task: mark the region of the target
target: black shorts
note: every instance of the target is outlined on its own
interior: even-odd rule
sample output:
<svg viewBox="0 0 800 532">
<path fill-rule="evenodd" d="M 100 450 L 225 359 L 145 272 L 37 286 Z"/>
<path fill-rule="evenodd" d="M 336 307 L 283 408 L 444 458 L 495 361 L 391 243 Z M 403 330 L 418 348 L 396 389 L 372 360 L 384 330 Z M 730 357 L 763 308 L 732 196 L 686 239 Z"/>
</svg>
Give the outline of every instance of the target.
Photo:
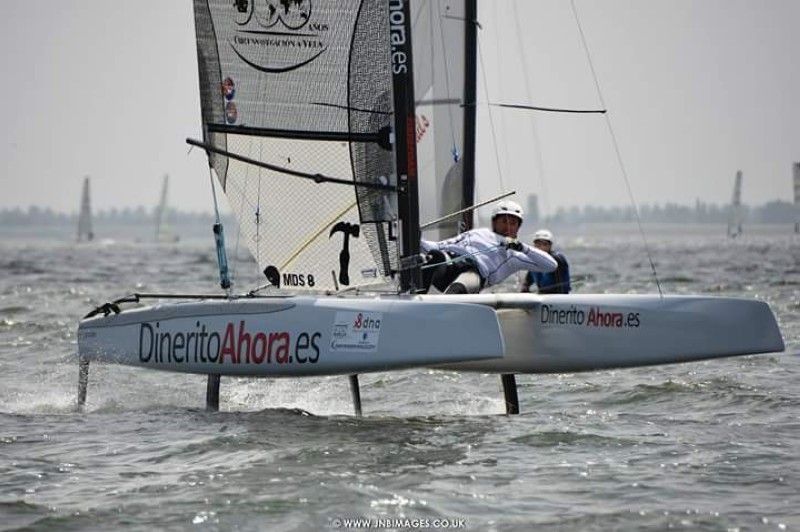
<svg viewBox="0 0 800 532">
<path fill-rule="evenodd" d="M 461 256 L 448 252 L 443 252 L 438 250 L 434 250 L 426 254 L 426 262 L 423 266 L 423 283 L 425 292 L 428 291 L 431 285 L 435 286 L 440 292 L 444 292 L 451 283 L 462 273 L 468 271 L 473 271 L 479 274 L 476 262 L 473 257 L 461 255 Z M 485 285 L 485 281 L 481 276 L 481 289 Z"/>
</svg>

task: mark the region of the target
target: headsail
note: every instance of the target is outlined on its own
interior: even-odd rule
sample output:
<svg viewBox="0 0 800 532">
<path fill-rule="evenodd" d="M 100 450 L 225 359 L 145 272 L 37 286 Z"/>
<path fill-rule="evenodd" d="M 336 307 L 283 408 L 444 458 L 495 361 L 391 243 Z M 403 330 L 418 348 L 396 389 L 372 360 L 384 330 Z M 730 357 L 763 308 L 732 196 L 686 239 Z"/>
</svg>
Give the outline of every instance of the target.
<svg viewBox="0 0 800 532">
<path fill-rule="evenodd" d="M 741 202 L 742 171 L 737 171 L 735 179 L 732 201 L 730 207 L 727 233 L 729 237 L 734 238 L 738 236 L 742 233 L 743 214 Z"/>
<path fill-rule="evenodd" d="M 80 211 L 78 220 L 77 235 L 77 241 L 93 241 L 94 235 L 92 225 L 92 220 L 89 183 L 89 178 L 88 176 L 84 178 L 82 190 L 82 195 Z"/>
<path fill-rule="evenodd" d="M 420 219 L 423 224 L 472 205 L 474 192 L 475 94 L 476 0 L 438 0 L 414 3 L 412 16 L 415 57 L 416 133 L 418 148 L 420 180 Z M 469 212 L 465 217 L 454 217 L 427 230 L 425 234 L 426 238 L 436 240 L 449 237 L 472 226 L 472 216 Z"/>
<path fill-rule="evenodd" d="M 194 0 L 203 124 L 205 141 L 225 150 L 290 170 L 325 175 L 352 181 L 353 186 L 323 183 L 249 165 L 224 156 L 208 155 L 240 226 L 240 235 L 270 282 L 282 288 L 319 290 L 338 289 L 386 281 L 398 268 L 396 237 L 397 206 L 395 193 L 356 185 L 362 183 L 396 185 L 390 135 L 393 114 L 387 2 L 350 0 L 308 1 Z"/>
</svg>

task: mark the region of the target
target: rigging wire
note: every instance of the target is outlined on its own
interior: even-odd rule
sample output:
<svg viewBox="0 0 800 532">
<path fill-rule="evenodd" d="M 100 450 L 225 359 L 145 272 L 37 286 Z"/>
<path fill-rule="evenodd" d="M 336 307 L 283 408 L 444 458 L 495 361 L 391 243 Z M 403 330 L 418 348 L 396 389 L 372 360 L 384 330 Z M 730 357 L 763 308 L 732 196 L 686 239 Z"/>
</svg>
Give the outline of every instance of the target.
<svg viewBox="0 0 800 532">
<path fill-rule="evenodd" d="M 442 21 L 443 17 L 435 17 L 438 21 L 438 27 L 442 45 L 442 58 L 445 66 L 444 70 L 445 78 L 445 90 L 448 97 L 452 94 L 450 83 L 449 74 L 448 49 Z M 456 128 L 454 122 L 454 112 L 452 104 L 446 106 L 450 127 L 450 131 L 452 143 L 452 155 L 455 160 L 460 159 L 462 154 L 458 152 L 458 145 L 455 138 L 456 132 Z M 433 25 L 431 25 L 431 47 L 435 52 L 435 48 Z M 435 59 L 430 65 L 435 65 Z M 432 12 L 431 19 L 433 20 L 434 17 Z M 431 69 L 435 73 L 435 67 Z M 431 4 L 431 9 L 433 9 L 433 4 Z"/>
<path fill-rule="evenodd" d="M 493 26 L 495 30 L 485 35 L 488 41 L 488 36 L 493 37 L 493 46 L 494 58 L 487 58 L 490 64 L 496 65 L 497 69 L 496 79 L 503 79 L 504 74 L 503 47 L 501 42 L 502 32 L 496 30 L 505 27 L 503 23 L 498 23 L 499 12 L 494 12 Z M 510 149 L 510 143 L 507 138 L 507 134 L 509 130 L 505 125 L 507 113 L 496 113 L 494 118 L 500 139 L 500 148 L 503 152 L 500 158 L 501 163 L 507 171 L 510 167 L 508 162 L 512 160 L 512 155 Z M 505 85 L 501 83 L 495 88 L 501 97 L 505 92 Z M 506 189 L 501 176 L 500 183 L 500 190 Z M 485 97 L 488 103 L 491 99 L 487 88 Z"/>
<path fill-rule="evenodd" d="M 260 247 L 261 239 L 260 229 L 261 227 L 261 188 L 263 173 L 262 169 L 259 167 L 257 182 L 257 201 L 255 214 L 256 236 L 256 263 L 260 265 L 261 255 Z M 263 160 L 263 143 L 259 143 L 259 156 L 260 160 Z"/>
<path fill-rule="evenodd" d="M 492 107 L 488 105 L 487 109 L 489 118 L 492 143 L 494 150 L 496 167 L 501 189 L 505 189 L 503 178 L 503 174 L 500 162 L 499 154 L 496 131 L 492 111 Z M 487 100 L 489 91 L 486 73 L 484 66 L 483 55 L 481 43 L 481 39 L 478 38 L 477 48 L 482 80 Z"/>
<path fill-rule="evenodd" d="M 535 159 L 536 167 L 539 173 L 541 184 L 544 210 L 549 213 L 550 209 L 549 198 L 546 182 L 542 151 L 541 150 L 542 145 L 539 137 L 537 125 L 534 117 L 532 116 L 529 122 L 534 142 Z M 517 0 L 512 3 L 513 14 L 516 26 L 516 33 L 518 44 L 518 50 L 524 50 L 522 38 L 521 18 L 517 10 Z M 523 66 L 525 91 L 528 101 L 534 101 L 529 78 L 529 72 L 525 65 L 524 57 L 520 57 Z"/>
<path fill-rule="evenodd" d="M 247 186 L 250 176 L 251 167 L 248 164 L 245 168 L 244 182 L 240 196 L 239 216 L 244 220 L 244 212 L 246 196 Z M 240 240 L 242 235 L 242 224 L 241 222 L 236 225 L 238 229 L 235 247 L 234 264 L 234 274 L 235 276 L 240 262 L 239 251 Z M 231 135 L 226 135 L 227 139 L 231 140 Z"/>
<path fill-rule="evenodd" d="M 642 224 L 638 206 L 634 196 L 616 136 L 610 120 L 609 113 L 604 113 L 605 120 L 615 151 L 618 164 L 620 168 L 633 210 L 655 282 L 660 296 L 663 298 L 663 293 L 661 289 L 657 271 Z M 573 12 L 584 49 L 600 102 L 603 109 L 607 109 L 593 62 L 590 55 L 587 43 L 575 4 L 574 0 L 570 0 L 570 4 Z"/>
<path fill-rule="evenodd" d="M 213 228 L 215 240 L 221 287 L 225 290 L 228 297 L 232 296 L 232 287 L 228 267 L 224 241 L 224 230 L 220 218 L 217 198 L 212 169 L 212 165 L 209 165 L 209 174 L 213 200 L 216 221 Z"/>
</svg>

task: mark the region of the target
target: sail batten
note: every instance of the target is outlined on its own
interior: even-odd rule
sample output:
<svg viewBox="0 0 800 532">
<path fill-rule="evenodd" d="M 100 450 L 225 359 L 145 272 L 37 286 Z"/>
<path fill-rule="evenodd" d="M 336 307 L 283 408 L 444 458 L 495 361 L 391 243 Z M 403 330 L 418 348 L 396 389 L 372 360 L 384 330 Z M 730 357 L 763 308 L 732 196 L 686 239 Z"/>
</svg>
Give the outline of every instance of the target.
<svg viewBox="0 0 800 532">
<path fill-rule="evenodd" d="M 244 135 L 281 138 L 292 138 L 308 140 L 336 140 L 346 142 L 374 142 L 372 143 L 385 142 L 388 140 L 388 132 L 378 131 L 371 133 L 327 132 L 314 131 L 314 132 L 295 130 L 277 130 L 262 128 L 252 128 L 245 126 L 230 126 L 223 124 L 207 124 L 208 131 L 219 133 L 234 133 L 240 135 Z"/>
</svg>

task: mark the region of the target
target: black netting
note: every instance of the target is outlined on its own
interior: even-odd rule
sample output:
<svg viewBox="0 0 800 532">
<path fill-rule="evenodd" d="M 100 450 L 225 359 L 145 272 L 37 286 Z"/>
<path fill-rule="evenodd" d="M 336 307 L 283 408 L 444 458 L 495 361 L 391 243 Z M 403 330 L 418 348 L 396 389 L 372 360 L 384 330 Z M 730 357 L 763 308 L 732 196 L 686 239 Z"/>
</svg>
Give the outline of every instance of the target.
<svg viewBox="0 0 800 532">
<path fill-rule="evenodd" d="M 394 160 L 389 144 L 389 127 L 392 122 L 391 74 L 389 69 L 388 6 L 385 0 L 293 0 L 289 2 L 266 0 L 195 0 L 195 9 L 202 112 L 207 142 L 231 152 L 291 168 L 301 160 L 309 165 L 303 171 L 364 182 L 394 185 Z M 306 239 L 308 235 L 291 236 L 278 226 L 296 224 L 297 209 L 280 213 L 288 204 L 320 206 L 311 215 L 312 222 L 324 228 L 329 218 L 352 203 L 355 214 L 350 222 L 362 225 L 363 237 L 352 237 L 354 241 L 368 241 L 369 252 L 384 277 L 395 268 L 397 250 L 391 229 L 397 218 L 395 194 L 362 187 L 339 185 L 318 185 L 268 171 L 250 169 L 223 156 L 212 155 L 211 162 L 237 213 L 249 246 L 259 260 L 273 265 L 284 252 L 290 269 L 296 260 L 294 248 L 274 254 L 283 247 L 276 241 L 264 251 L 268 233 L 286 239 Z M 314 253 L 322 259 L 329 251 L 308 243 L 301 253 Z M 286 153 L 274 153 L 274 149 L 295 153 L 293 163 Z M 349 146 L 344 159 L 337 145 Z"/>
</svg>

